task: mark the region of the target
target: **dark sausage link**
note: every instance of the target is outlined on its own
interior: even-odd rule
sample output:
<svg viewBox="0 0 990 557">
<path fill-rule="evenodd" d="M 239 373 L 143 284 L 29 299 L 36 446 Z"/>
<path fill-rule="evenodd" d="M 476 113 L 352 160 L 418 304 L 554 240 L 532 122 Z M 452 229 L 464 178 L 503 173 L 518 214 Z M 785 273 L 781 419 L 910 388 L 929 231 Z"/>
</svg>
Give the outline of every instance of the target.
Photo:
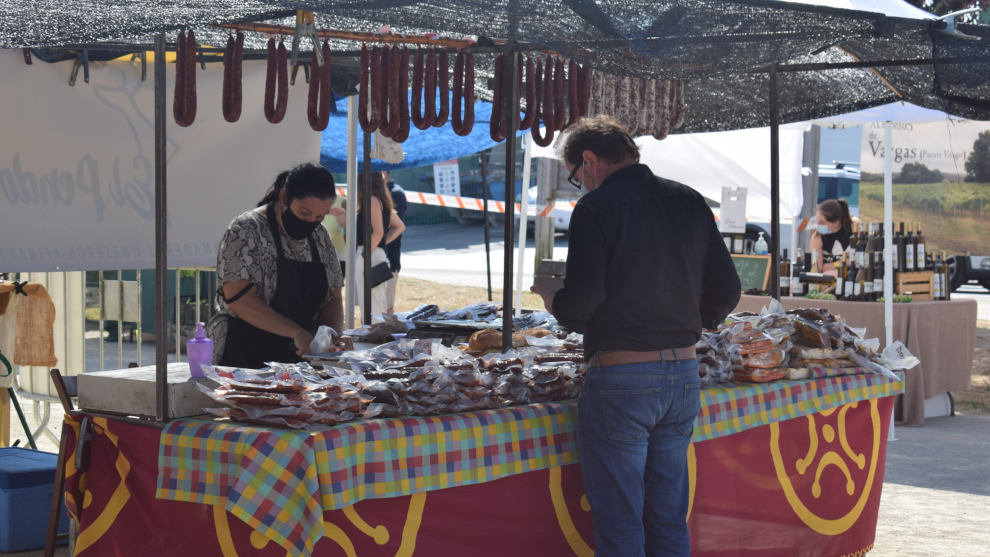
<svg viewBox="0 0 990 557">
<path fill-rule="evenodd" d="M 557 58 L 554 64 L 554 78 L 553 87 L 554 95 L 553 118 L 553 123 L 555 131 L 564 129 L 566 122 L 566 91 L 564 77 L 564 64 L 562 58 Z"/>
<path fill-rule="evenodd" d="M 417 48 L 412 65 L 413 70 L 410 113 L 411 122 L 417 129 L 424 130 L 431 127 L 432 119 L 428 112 L 425 116 L 421 111 L 423 96 L 426 91 L 424 91 L 424 56 L 422 48 Z"/>
<path fill-rule="evenodd" d="M 185 96 L 184 92 L 185 76 L 184 68 L 185 34 L 185 30 L 180 30 L 176 42 L 175 82 L 173 97 L 173 114 L 175 121 L 181 125 L 185 111 Z"/>
<path fill-rule="evenodd" d="M 277 98 L 274 111 L 275 123 L 280 122 L 284 117 L 287 111 L 288 89 L 287 50 L 284 43 L 284 40 L 280 40 L 277 50 Z"/>
<path fill-rule="evenodd" d="M 580 71 L 579 94 L 579 116 L 583 117 L 587 115 L 589 110 L 592 84 L 592 72 L 590 63 L 587 63 L 582 66 Z"/>
<path fill-rule="evenodd" d="M 359 63 L 360 64 L 359 71 L 358 116 L 359 125 L 363 131 L 369 133 L 374 132 L 376 128 L 372 126 L 372 121 L 369 117 L 369 81 L 370 75 L 369 60 L 370 54 L 366 44 L 363 43 L 361 51 Z"/>
<path fill-rule="evenodd" d="M 433 121 L 433 127 L 440 127 L 446 124 L 450 112 L 449 108 L 450 102 L 449 62 L 449 57 L 445 50 L 441 50 L 438 59 L 437 81 L 439 88 L 439 102 L 440 104 L 439 111 Z"/>
<path fill-rule="evenodd" d="M 461 133 L 462 126 L 461 109 L 461 105 L 463 85 L 463 78 L 464 56 L 463 52 L 458 52 L 455 58 L 452 91 L 452 96 L 450 110 L 451 125 L 454 132 L 459 135 L 465 135 Z"/>
<path fill-rule="evenodd" d="M 408 96 L 407 93 L 409 85 L 409 50 L 405 47 L 401 49 L 401 54 L 398 67 L 399 71 L 398 82 L 399 104 L 399 111 L 398 116 L 400 124 L 397 132 L 392 136 L 392 140 L 399 143 L 403 142 L 408 138 L 410 131 L 410 116 Z"/>
<path fill-rule="evenodd" d="M 389 75 L 390 49 L 386 46 L 382 46 L 379 51 L 380 55 L 378 59 L 377 98 L 379 112 L 379 130 L 382 134 L 386 133 L 386 129 L 389 125 L 389 104 L 390 84 Z"/>
<path fill-rule="evenodd" d="M 437 118 L 436 107 L 437 67 L 436 48 L 429 48 L 427 51 L 424 70 L 424 82 L 423 87 L 424 101 L 424 114 L 423 121 L 431 126 L 433 125 Z"/>
<path fill-rule="evenodd" d="M 473 54 L 469 51 L 465 52 L 464 67 L 464 81 L 461 95 L 464 105 L 464 115 L 462 123 L 462 133 L 460 134 L 465 136 L 471 133 L 474 123 L 474 94 L 475 74 Z"/>
<path fill-rule="evenodd" d="M 384 116 L 382 107 L 384 93 L 383 91 L 382 68 L 382 49 L 377 46 L 373 48 L 370 60 L 370 71 L 371 83 L 370 87 L 371 119 L 372 132 L 381 129 Z"/>
<path fill-rule="evenodd" d="M 506 138 L 506 130 L 505 121 L 507 117 L 506 112 L 506 102 L 504 93 L 505 83 L 505 63 L 506 57 L 504 53 L 501 53 L 496 56 L 494 63 L 494 72 L 492 110 L 490 120 L 490 136 L 493 141 L 500 142 Z"/>
<path fill-rule="evenodd" d="M 232 98 L 232 107 L 236 114 L 233 116 L 235 120 L 239 119 L 242 110 L 243 98 L 243 56 L 244 36 L 243 32 L 237 31 L 234 52 L 234 66 L 232 74 L 233 81 Z"/>
<path fill-rule="evenodd" d="M 565 128 L 571 126 L 580 118 L 579 109 L 579 65 L 575 62 L 571 60 L 568 64 L 567 86 L 568 94 L 568 119 Z"/>
<path fill-rule="evenodd" d="M 239 118 L 241 113 L 242 91 L 242 69 L 241 65 L 242 61 L 243 45 L 244 36 L 242 32 L 237 32 L 237 38 L 229 35 L 224 55 L 224 73 L 222 95 L 222 110 L 224 119 L 229 122 L 236 122 Z"/>
<path fill-rule="evenodd" d="M 329 123 L 331 97 L 330 92 L 330 49 L 326 39 L 322 47 L 323 64 L 319 64 L 314 50 L 312 63 L 314 71 L 309 86 L 307 114 L 311 128 L 317 131 L 323 131 Z"/>
<path fill-rule="evenodd" d="M 180 125 L 185 126 L 191 125 L 195 119 L 197 108 L 196 75 L 196 57 L 197 51 L 194 31 L 191 29 L 187 32 L 184 53 L 184 66 L 185 80 L 183 89 L 185 97 L 184 106 L 184 118 Z"/>
<path fill-rule="evenodd" d="M 264 102 L 264 113 L 266 118 L 269 122 L 276 123 L 274 119 L 275 109 L 275 90 L 277 82 L 277 54 L 274 37 L 268 38 L 267 47 L 266 84 Z"/>
<path fill-rule="evenodd" d="M 229 33 L 224 52 L 223 61 L 222 107 L 222 113 L 225 120 L 232 121 L 229 117 L 232 108 L 231 87 L 232 87 L 231 78 L 233 67 L 232 60 L 234 52 L 234 38 Z"/>
<path fill-rule="evenodd" d="M 392 138 L 398 131 L 401 126 L 401 100 L 405 95 L 405 91 L 400 91 L 399 87 L 400 83 L 400 75 L 401 71 L 400 66 L 401 56 L 398 45 L 394 45 L 389 51 L 388 56 L 389 72 L 386 74 L 389 82 L 388 91 L 388 123 L 381 132 L 385 137 Z"/>
<path fill-rule="evenodd" d="M 537 61 L 534 84 L 535 94 L 534 111 L 535 115 L 531 130 L 533 141 L 540 146 L 545 147 L 553 143 L 554 131 L 552 123 L 552 61 L 547 59 L 546 74 L 541 61 Z M 546 135 L 542 137 L 540 129 L 541 118 L 543 121 Z"/>
<path fill-rule="evenodd" d="M 534 77 L 534 64 L 532 58 L 527 57 L 525 64 L 525 84 L 524 94 L 522 88 L 520 91 L 526 99 L 526 106 L 524 114 L 519 125 L 519 130 L 526 130 L 531 127 L 536 116 L 536 112 L 533 108 L 534 103 L 536 103 L 536 99 Z"/>
</svg>

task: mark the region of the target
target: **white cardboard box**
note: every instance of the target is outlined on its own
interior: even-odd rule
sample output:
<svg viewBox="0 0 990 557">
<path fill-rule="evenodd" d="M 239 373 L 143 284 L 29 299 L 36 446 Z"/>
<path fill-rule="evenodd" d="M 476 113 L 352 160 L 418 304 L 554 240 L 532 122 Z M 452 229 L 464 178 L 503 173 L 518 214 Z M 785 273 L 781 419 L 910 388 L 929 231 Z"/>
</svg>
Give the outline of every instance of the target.
<svg viewBox="0 0 990 557">
<path fill-rule="evenodd" d="M 78 374 L 78 396 L 80 408 L 90 411 L 156 418 L 156 368 L 152 365 L 133 368 Z M 201 392 L 194 381 L 190 380 L 188 363 L 167 363 L 169 419 L 203 415 L 203 408 L 223 406 Z M 207 379 L 199 379 L 214 388 L 217 384 Z"/>
</svg>

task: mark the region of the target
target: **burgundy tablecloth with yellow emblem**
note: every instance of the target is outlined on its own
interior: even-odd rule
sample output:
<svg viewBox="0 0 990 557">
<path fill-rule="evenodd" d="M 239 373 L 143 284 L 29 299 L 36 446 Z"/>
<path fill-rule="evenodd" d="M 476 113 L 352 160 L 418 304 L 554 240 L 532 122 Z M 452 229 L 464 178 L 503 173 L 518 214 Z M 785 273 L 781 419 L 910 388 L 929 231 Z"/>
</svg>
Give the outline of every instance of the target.
<svg viewBox="0 0 990 557">
<path fill-rule="evenodd" d="M 310 433 L 194 420 L 174 421 L 162 429 L 115 419 L 76 413 L 66 418 L 72 453 L 67 469 L 66 504 L 79 521 L 77 555 L 223 555 L 432 555 L 591 555 L 594 546 L 589 508 L 582 488 L 574 441 L 574 401 L 449 415 L 360 422 Z M 885 445 L 893 398 L 904 386 L 875 375 L 853 375 L 759 385 L 704 388 L 694 442 L 690 449 L 692 546 L 695 555 L 860 555 L 872 547 L 883 476 Z M 75 459 L 79 431 L 86 432 L 80 461 Z"/>
</svg>

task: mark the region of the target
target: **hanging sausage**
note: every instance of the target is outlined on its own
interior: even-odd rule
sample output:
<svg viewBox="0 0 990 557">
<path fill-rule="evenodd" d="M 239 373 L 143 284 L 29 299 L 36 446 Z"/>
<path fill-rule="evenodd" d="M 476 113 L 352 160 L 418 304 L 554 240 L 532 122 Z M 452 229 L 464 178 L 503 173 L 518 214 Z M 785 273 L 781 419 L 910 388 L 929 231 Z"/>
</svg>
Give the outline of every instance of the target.
<svg viewBox="0 0 990 557">
<path fill-rule="evenodd" d="M 180 31 L 177 41 L 176 52 L 176 72 L 175 89 L 173 99 L 173 114 L 176 122 L 179 126 L 186 127 L 192 124 L 195 118 L 197 105 L 195 64 L 196 46 L 194 31 L 190 29 L 187 33 Z"/>
<path fill-rule="evenodd" d="M 499 53 L 494 60 L 494 70 L 492 110 L 490 120 L 490 136 L 493 141 L 500 142 L 506 138 L 507 129 L 506 122 L 508 116 L 504 89 L 506 87 L 504 78 L 506 69 L 505 65 L 506 57 L 504 53 Z"/>
<path fill-rule="evenodd" d="M 401 143 L 405 141 L 408 137 L 410 132 L 410 116 L 408 96 L 409 78 L 409 52 L 408 48 L 403 47 L 399 57 L 397 86 L 395 90 L 399 100 L 399 110 L 397 115 L 399 122 L 398 129 L 391 139 L 396 142 Z"/>
<path fill-rule="evenodd" d="M 544 74 L 543 61 L 537 61 L 534 84 L 535 88 L 534 101 L 534 109 L 535 115 L 531 130 L 533 141 L 538 145 L 544 147 L 548 146 L 552 143 L 554 135 L 553 116 L 553 61 L 546 59 L 547 65 Z M 541 135 L 540 126 L 541 119 L 545 130 Z"/>
<path fill-rule="evenodd" d="M 448 53 L 444 50 L 440 50 L 436 64 L 436 84 L 439 88 L 438 95 L 440 105 L 437 113 L 433 121 L 433 127 L 440 127 L 446 124 L 450 113 L 450 97 L 449 68 L 449 60 Z"/>
<path fill-rule="evenodd" d="M 224 71 L 222 91 L 222 110 L 224 119 L 228 122 L 235 122 L 240 118 L 242 107 L 242 69 L 244 34 L 238 30 L 236 34 L 236 39 L 232 36 L 228 36 L 223 62 L 224 66 Z"/>
<path fill-rule="evenodd" d="M 412 64 L 413 68 L 410 113 L 411 122 L 417 129 L 425 130 L 431 127 L 435 108 L 435 66 L 433 70 L 433 88 L 424 89 L 424 74 L 429 73 L 429 69 L 426 67 L 423 49 L 417 48 Z M 421 111 L 425 95 L 426 104 L 425 112 Z"/>
<path fill-rule="evenodd" d="M 358 120 L 360 126 L 364 132 L 372 133 L 378 129 L 379 125 L 377 110 L 373 110 L 374 100 L 374 91 L 369 91 L 369 79 L 371 79 L 373 70 L 377 73 L 375 62 L 372 61 L 374 55 L 370 52 L 366 45 L 362 45 L 360 57 L 359 82 Z"/>
<path fill-rule="evenodd" d="M 331 65 L 330 48 L 326 39 L 322 46 L 323 64 L 319 63 L 314 46 L 314 52 L 312 58 L 312 69 L 308 92 L 307 115 L 310 126 L 316 131 L 322 131 L 328 127 L 332 97 L 330 84 L 331 72 Z"/>
<path fill-rule="evenodd" d="M 272 123 L 279 123 L 284 117 L 287 109 L 288 91 L 288 81 L 287 52 L 284 44 L 284 40 L 280 40 L 276 49 L 274 37 L 268 39 L 267 50 L 266 85 L 264 104 L 264 113 L 267 120 Z"/>
<path fill-rule="evenodd" d="M 535 80 L 535 68 L 534 63 L 531 57 L 527 57 L 525 61 L 525 74 L 524 89 L 520 88 L 526 103 L 524 114 L 519 123 L 519 130 L 528 130 L 532 126 L 536 116 L 536 111 L 533 106 L 537 104 L 536 97 Z"/>
<path fill-rule="evenodd" d="M 453 94 L 451 112 L 451 119 L 453 131 L 458 135 L 463 136 L 470 134 L 473 128 L 474 120 L 474 66 L 473 55 L 469 52 L 460 51 L 455 60 L 453 83 Z M 463 108 L 463 118 L 461 113 Z"/>
</svg>

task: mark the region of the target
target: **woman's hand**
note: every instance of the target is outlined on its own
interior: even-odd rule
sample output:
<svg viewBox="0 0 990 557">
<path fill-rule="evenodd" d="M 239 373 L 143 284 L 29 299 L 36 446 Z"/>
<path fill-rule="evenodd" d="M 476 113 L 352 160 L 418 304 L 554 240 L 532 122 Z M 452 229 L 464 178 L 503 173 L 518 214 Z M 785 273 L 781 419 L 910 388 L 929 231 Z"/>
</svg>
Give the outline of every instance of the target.
<svg viewBox="0 0 990 557">
<path fill-rule="evenodd" d="M 298 356 L 302 356 L 310 352 L 311 346 L 314 336 L 304 329 L 300 328 L 293 334 L 292 339 Z"/>
</svg>

